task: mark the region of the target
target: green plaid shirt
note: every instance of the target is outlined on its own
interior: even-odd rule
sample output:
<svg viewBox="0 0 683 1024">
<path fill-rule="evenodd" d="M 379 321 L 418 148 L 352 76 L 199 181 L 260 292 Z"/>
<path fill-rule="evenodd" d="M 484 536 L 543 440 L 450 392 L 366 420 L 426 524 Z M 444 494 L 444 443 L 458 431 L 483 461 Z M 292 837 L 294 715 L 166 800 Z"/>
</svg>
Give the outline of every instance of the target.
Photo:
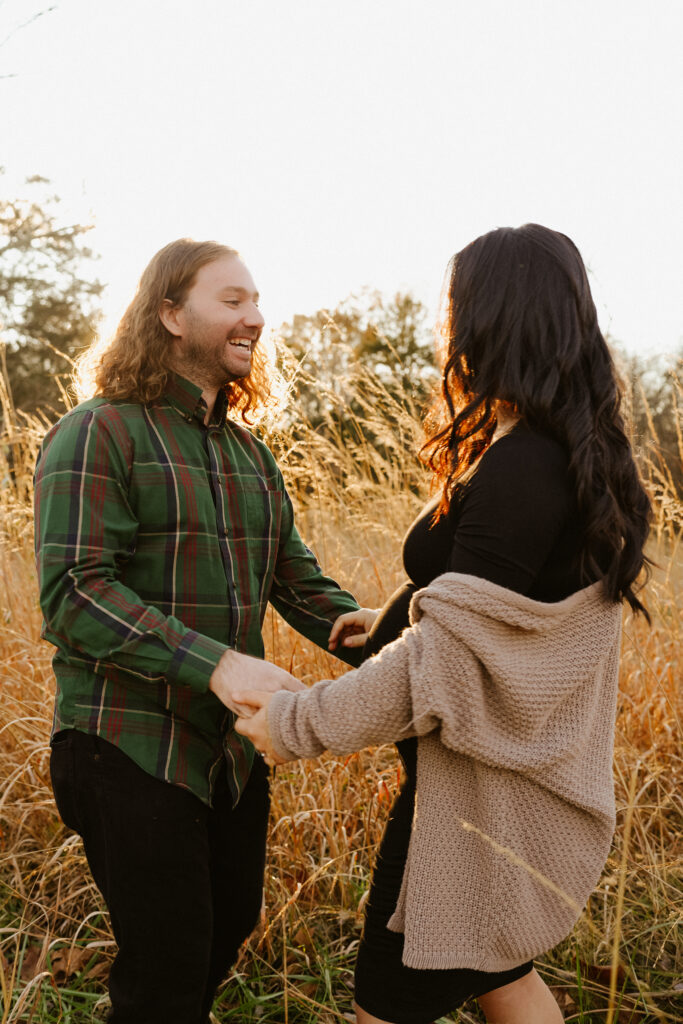
<svg viewBox="0 0 683 1024">
<path fill-rule="evenodd" d="M 147 405 L 94 398 L 69 412 L 46 435 L 36 468 L 36 549 L 45 638 L 57 647 L 54 659 L 57 690 L 53 733 L 67 727 L 98 735 L 116 745 L 151 775 L 187 788 L 208 804 L 218 772 L 225 763 L 235 803 L 246 781 L 254 756 L 253 746 L 233 730 L 234 717 L 208 689 L 210 675 L 227 647 L 262 658 L 261 628 L 268 600 L 300 632 L 324 648 L 335 617 L 358 606 L 352 597 L 324 574 L 296 531 L 290 500 L 271 452 L 247 430 L 226 417 L 226 401 L 221 393 L 208 428 L 203 424 L 206 408 L 199 388 L 176 375 L 162 401 Z"/>
</svg>

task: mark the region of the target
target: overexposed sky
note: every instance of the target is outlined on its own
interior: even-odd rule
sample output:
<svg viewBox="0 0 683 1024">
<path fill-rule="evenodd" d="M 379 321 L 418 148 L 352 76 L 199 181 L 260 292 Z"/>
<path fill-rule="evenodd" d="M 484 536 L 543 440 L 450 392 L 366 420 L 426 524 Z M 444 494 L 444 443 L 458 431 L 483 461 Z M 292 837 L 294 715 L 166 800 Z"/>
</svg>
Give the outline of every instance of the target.
<svg viewBox="0 0 683 1024">
<path fill-rule="evenodd" d="M 683 340 L 683 4 L 682 0 L 407 0 L 74 0 L 0 0 L 0 160 L 7 172 L 0 182 L 5 195 L 16 195 L 26 175 L 44 174 L 63 198 L 64 217 L 96 220 L 89 242 L 101 255 L 97 275 L 109 285 L 104 301 L 109 330 L 131 297 L 140 272 L 156 250 L 175 237 L 214 238 L 241 249 L 263 295 L 263 312 L 272 328 L 297 312 L 310 313 L 368 285 L 389 294 L 407 288 L 434 310 L 448 258 L 472 238 L 493 227 L 537 221 L 570 234 L 589 266 L 602 326 L 634 352 L 673 351 Z"/>
</svg>

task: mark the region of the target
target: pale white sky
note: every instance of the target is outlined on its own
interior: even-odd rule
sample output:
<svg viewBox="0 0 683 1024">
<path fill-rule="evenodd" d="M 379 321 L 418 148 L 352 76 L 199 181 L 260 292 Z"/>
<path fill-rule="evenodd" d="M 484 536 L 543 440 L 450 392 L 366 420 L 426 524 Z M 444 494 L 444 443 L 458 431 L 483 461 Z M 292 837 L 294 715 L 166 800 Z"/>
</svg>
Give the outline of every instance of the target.
<svg viewBox="0 0 683 1024">
<path fill-rule="evenodd" d="M 102 255 L 97 274 L 110 285 L 104 300 L 109 328 L 118 319 L 150 255 L 174 237 L 214 238 L 241 249 L 262 293 L 264 314 L 273 328 L 296 312 L 311 313 L 367 285 L 389 294 L 407 288 L 434 309 L 448 257 L 478 234 L 497 226 L 537 221 L 570 234 L 588 263 L 603 327 L 634 351 L 671 351 L 683 341 L 683 143 L 682 0 L 416 0 L 58 0 L 0 0 L 0 41 L 52 2 L 56 8 L 12 35 L 0 48 L 0 80 L 0 161 L 8 170 L 0 187 L 14 195 L 27 174 L 51 177 L 67 216 L 97 220 L 89 241 Z"/>
</svg>

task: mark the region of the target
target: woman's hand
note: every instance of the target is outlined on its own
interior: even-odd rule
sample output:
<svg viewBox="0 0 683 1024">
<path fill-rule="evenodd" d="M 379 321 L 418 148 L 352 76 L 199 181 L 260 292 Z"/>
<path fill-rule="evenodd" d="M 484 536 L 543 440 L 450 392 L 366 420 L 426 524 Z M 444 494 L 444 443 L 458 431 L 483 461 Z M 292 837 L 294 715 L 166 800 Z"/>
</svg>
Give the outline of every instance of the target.
<svg viewBox="0 0 683 1024">
<path fill-rule="evenodd" d="M 267 709 L 273 694 L 262 691 L 237 691 L 234 695 L 239 704 L 249 710 L 249 716 L 239 717 L 235 724 L 235 729 L 241 734 L 247 737 L 264 757 L 267 764 L 271 766 L 286 763 L 285 759 L 280 758 L 273 749 L 271 737 L 267 721 Z"/>
<path fill-rule="evenodd" d="M 252 710 L 250 706 L 241 704 L 235 698 L 236 690 L 275 692 L 284 688 L 295 692 L 305 688 L 303 683 L 286 671 L 269 662 L 229 649 L 223 654 L 210 679 L 209 688 L 221 701 L 226 706 L 235 713 L 246 717 Z"/>
<path fill-rule="evenodd" d="M 342 646 L 354 648 L 363 646 L 374 623 L 380 613 L 380 609 L 359 608 L 359 610 L 340 615 L 334 623 L 329 636 L 328 649 L 333 652 L 340 642 Z"/>
</svg>

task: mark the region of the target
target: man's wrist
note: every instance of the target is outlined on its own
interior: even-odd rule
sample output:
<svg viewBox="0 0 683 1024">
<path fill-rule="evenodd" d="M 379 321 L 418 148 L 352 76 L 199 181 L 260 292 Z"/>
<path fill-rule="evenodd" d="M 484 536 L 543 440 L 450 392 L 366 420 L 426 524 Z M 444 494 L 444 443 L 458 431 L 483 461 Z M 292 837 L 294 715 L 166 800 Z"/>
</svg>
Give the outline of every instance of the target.
<svg viewBox="0 0 683 1024">
<path fill-rule="evenodd" d="M 222 654 L 211 675 L 209 682 L 209 689 L 215 691 L 222 685 L 233 682 L 236 668 L 236 663 L 241 655 L 232 648 L 227 648 Z"/>
</svg>

